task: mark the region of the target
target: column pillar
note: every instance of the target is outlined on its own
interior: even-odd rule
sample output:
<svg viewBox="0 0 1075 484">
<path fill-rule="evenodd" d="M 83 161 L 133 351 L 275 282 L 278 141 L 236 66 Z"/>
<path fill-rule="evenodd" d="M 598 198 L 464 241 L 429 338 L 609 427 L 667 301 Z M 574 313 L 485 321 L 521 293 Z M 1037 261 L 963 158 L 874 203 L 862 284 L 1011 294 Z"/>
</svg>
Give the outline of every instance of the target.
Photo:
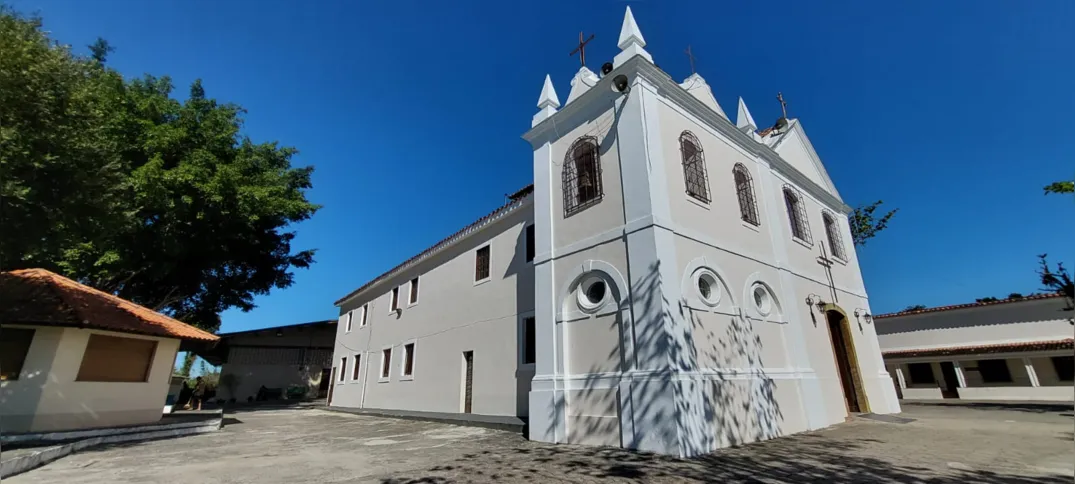
<svg viewBox="0 0 1075 484">
<path fill-rule="evenodd" d="M 963 388 L 967 387 L 965 376 L 964 372 L 961 366 L 960 361 L 953 361 L 953 365 L 957 379 L 958 387 Z"/>
<path fill-rule="evenodd" d="M 907 388 L 906 382 L 903 370 L 903 364 L 896 364 L 896 371 L 897 378 L 901 391 Z"/>
<path fill-rule="evenodd" d="M 1028 375 L 1032 387 L 1040 387 L 1040 382 L 1037 376 L 1034 368 L 1031 361 L 1029 357 L 1025 357 L 1021 359 Z"/>
</svg>

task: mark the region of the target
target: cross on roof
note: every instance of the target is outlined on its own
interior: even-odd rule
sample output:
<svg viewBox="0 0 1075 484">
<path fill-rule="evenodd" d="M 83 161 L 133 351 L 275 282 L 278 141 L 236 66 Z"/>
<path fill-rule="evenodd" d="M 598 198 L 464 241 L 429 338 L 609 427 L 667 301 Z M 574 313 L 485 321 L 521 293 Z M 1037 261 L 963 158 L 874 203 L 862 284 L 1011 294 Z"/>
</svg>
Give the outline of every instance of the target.
<svg viewBox="0 0 1075 484">
<path fill-rule="evenodd" d="M 695 64 L 695 57 L 692 52 L 690 44 L 685 51 L 689 59 L 691 71 L 692 75 L 696 73 Z"/>
<path fill-rule="evenodd" d="M 782 95 L 782 92 L 778 92 L 777 99 L 780 104 L 781 104 L 783 116 L 785 119 L 787 116 L 787 112 L 786 110 L 787 104 Z"/>
<path fill-rule="evenodd" d="M 570 53 L 570 56 L 574 56 L 575 52 L 580 54 L 580 63 L 582 67 L 585 67 L 585 51 L 584 51 L 586 44 L 594 39 L 594 33 L 589 38 L 584 40 L 584 35 L 582 31 L 580 31 L 579 36 L 579 43 L 577 47 Z"/>
</svg>

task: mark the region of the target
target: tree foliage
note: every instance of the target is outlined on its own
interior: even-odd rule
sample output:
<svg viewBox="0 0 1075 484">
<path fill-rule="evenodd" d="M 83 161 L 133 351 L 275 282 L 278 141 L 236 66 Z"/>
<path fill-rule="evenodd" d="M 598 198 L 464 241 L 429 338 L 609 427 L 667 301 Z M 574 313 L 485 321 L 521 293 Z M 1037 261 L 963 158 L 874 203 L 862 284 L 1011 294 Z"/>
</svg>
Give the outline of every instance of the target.
<svg viewBox="0 0 1075 484">
<path fill-rule="evenodd" d="M 983 303 L 996 302 L 999 300 L 995 297 L 989 296 L 991 297 L 988 297 L 976 299 L 976 303 Z"/>
<path fill-rule="evenodd" d="M 1075 284 L 1071 275 L 1062 263 L 1057 262 L 1055 270 L 1050 268 L 1047 258 L 1047 254 L 1040 254 L 1039 257 L 1040 266 L 1038 272 L 1041 282 L 1045 286 L 1045 290 L 1054 293 L 1063 295 L 1067 299 L 1068 309 L 1075 309 Z"/>
<path fill-rule="evenodd" d="M 853 212 L 849 217 L 849 223 L 854 245 L 859 246 L 864 246 L 868 240 L 872 238 L 885 229 L 886 229 L 890 220 L 896 213 L 899 209 L 894 209 L 877 217 L 875 213 L 883 203 L 882 199 L 871 204 L 855 207 Z"/>
<path fill-rule="evenodd" d="M 1052 183 L 1044 187 L 1044 191 L 1046 195 L 1051 194 L 1056 194 L 1075 193 L 1075 180 L 1071 180 L 1067 181 L 1060 181 Z"/>
<path fill-rule="evenodd" d="M 926 305 L 913 305 L 907 307 L 900 312 L 903 312 L 916 311 L 926 309 Z"/>
<path fill-rule="evenodd" d="M 219 327 L 219 313 L 229 308 L 253 309 L 253 296 L 292 284 L 292 268 L 307 268 L 313 260 L 313 250 L 292 251 L 293 224 L 309 218 L 319 207 L 306 199 L 313 167 L 291 167 L 296 150 L 273 142 L 256 143 L 241 134 L 243 108 L 207 97 L 200 80 L 191 85 L 188 99 L 181 102 L 172 97 L 173 86 L 168 76 L 127 80 L 104 64 L 112 47 L 100 39 L 90 46 L 91 57 L 81 57 L 50 39 L 37 18 L 27 18 L 0 6 L 0 157 L 0 269 L 44 267 L 212 331 Z"/>
</svg>

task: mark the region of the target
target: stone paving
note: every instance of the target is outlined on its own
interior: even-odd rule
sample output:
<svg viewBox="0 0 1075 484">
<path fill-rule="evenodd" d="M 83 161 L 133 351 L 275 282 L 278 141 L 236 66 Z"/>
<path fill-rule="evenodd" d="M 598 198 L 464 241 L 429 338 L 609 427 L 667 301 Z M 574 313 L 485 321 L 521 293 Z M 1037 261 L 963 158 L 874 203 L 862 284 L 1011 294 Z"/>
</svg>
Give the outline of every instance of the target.
<svg viewBox="0 0 1075 484">
<path fill-rule="evenodd" d="M 1075 443 L 1071 410 L 983 409 L 907 405 L 903 416 L 918 419 L 905 425 L 858 419 L 828 429 L 720 451 L 703 458 L 684 460 L 617 449 L 533 443 L 511 433 L 450 425 L 334 413 L 315 409 L 259 410 L 230 414 L 231 424 L 215 434 L 121 446 L 80 453 L 4 481 L 8 483 L 155 483 L 188 482 L 247 483 L 328 482 L 399 484 L 466 482 L 729 482 L 762 483 L 836 482 L 906 483 L 911 482 L 1008 484 L 1071 483 L 1075 474 Z"/>
</svg>

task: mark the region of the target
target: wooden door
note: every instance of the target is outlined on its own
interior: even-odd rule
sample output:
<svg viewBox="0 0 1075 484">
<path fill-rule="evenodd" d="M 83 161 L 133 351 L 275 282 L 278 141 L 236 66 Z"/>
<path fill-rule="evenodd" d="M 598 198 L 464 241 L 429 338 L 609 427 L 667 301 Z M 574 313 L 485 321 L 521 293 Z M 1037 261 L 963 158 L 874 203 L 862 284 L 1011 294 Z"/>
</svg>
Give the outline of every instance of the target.
<svg viewBox="0 0 1075 484">
<path fill-rule="evenodd" d="M 332 379 L 332 370 L 327 368 L 322 370 L 319 382 L 317 397 L 320 398 L 327 398 L 329 391 Z"/>
<path fill-rule="evenodd" d="M 848 412 L 854 413 L 861 412 L 849 355 L 850 346 L 846 340 L 843 329 L 845 319 L 842 314 L 835 311 L 828 311 L 827 317 L 834 355 Z"/>
<path fill-rule="evenodd" d="M 329 384 L 328 389 L 327 400 L 326 405 L 331 405 L 333 395 L 333 391 L 334 387 L 333 382 L 335 382 L 337 369 L 334 367 L 330 370 L 329 379 Z"/>
<path fill-rule="evenodd" d="M 463 354 L 464 366 L 464 379 L 463 390 L 464 394 L 463 405 L 463 413 L 472 413 L 472 404 L 473 368 L 473 351 L 465 351 Z"/>
</svg>

